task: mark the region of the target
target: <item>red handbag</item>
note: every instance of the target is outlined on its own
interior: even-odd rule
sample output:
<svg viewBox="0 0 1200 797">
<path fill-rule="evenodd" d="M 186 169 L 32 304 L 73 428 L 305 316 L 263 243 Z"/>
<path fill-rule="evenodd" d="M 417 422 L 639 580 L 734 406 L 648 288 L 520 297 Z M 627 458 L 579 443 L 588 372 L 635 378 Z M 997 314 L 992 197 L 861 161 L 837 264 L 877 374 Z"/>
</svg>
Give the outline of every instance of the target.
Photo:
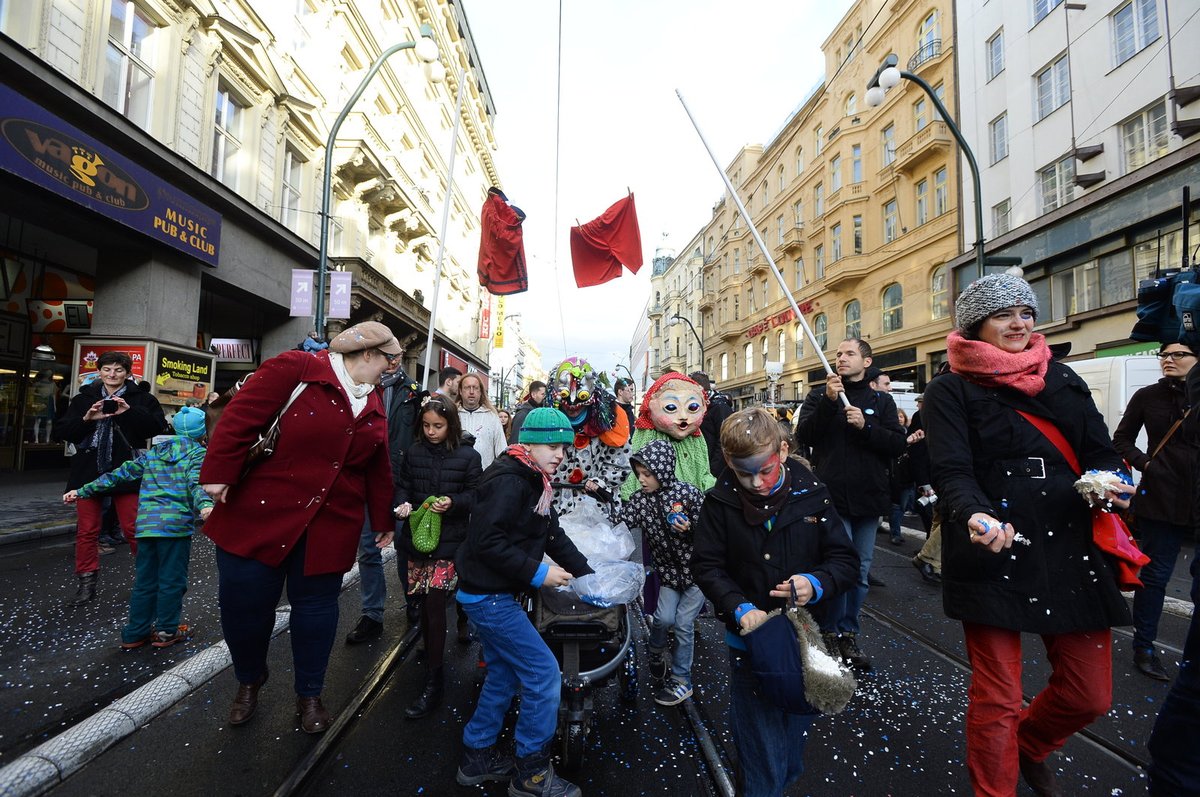
<svg viewBox="0 0 1200 797">
<path fill-rule="evenodd" d="M 1124 592 L 1144 586 L 1138 577 L 1139 569 L 1150 562 L 1150 558 L 1139 549 L 1128 527 L 1118 514 L 1093 506 L 1092 511 L 1093 541 L 1101 551 L 1111 556 L 1118 587 Z M 1077 476 L 1082 474 L 1082 468 L 1077 456 L 1059 429 L 1049 420 L 1018 410 L 1019 414 L 1033 425 L 1058 449 Z"/>
</svg>

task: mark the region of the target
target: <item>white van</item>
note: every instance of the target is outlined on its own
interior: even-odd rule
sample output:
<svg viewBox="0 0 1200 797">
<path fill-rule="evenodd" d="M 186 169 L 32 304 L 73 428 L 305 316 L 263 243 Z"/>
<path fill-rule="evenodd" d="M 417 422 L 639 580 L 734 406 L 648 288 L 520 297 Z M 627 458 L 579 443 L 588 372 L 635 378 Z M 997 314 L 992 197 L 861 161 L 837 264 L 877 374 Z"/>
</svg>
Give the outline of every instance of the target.
<svg viewBox="0 0 1200 797">
<path fill-rule="evenodd" d="M 1159 380 L 1162 375 L 1157 356 L 1148 354 L 1114 356 L 1072 361 L 1064 363 L 1071 368 L 1087 383 L 1096 405 L 1104 417 L 1111 436 L 1116 429 L 1134 392 Z M 1142 451 L 1147 451 L 1147 438 L 1143 427 L 1137 439 L 1137 445 Z"/>
</svg>

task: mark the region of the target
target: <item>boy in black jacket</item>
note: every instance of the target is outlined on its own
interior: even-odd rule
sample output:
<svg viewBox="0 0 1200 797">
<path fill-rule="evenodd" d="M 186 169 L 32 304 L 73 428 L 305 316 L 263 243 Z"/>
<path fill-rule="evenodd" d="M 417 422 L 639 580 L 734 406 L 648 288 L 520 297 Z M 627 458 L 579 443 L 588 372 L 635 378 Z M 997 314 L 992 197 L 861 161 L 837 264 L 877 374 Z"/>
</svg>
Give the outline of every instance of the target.
<svg viewBox="0 0 1200 797">
<path fill-rule="evenodd" d="M 693 576 L 727 627 L 726 639 L 731 655 L 731 722 L 738 759 L 739 794 L 749 797 L 780 794 L 803 772 L 802 759 L 811 715 L 788 714 L 760 697 L 739 631 L 751 629 L 763 621 L 768 611 L 784 606 L 794 585 L 799 604 L 823 602 L 855 585 L 860 560 L 824 487 L 804 465 L 788 458 L 789 444 L 775 417 L 761 407 L 735 412 L 721 427 L 721 445 L 727 468 L 715 487 L 708 492 L 695 531 L 695 545 L 691 564 Z"/>
<path fill-rule="evenodd" d="M 508 794 L 514 797 L 580 797 L 578 787 L 556 776 L 550 761 L 560 696 L 560 674 L 558 662 L 529 620 L 520 603 L 520 594 L 530 588 L 565 585 L 574 577 L 593 573 L 585 558 L 562 531 L 552 505 L 551 478 L 576 435 L 566 416 L 554 408 L 533 408 L 519 431 L 519 443 L 511 446 L 490 465 L 479 485 L 470 528 L 454 559 L 459 577 L 458 601 L 475 624 L 487 665 L 487 676 L 474 714 L 463 730 L 464 755 L 456 776 L 461 786 L 511 779 Z M 519 686 L 523 697 L 515 732 L 517 764 L 494 749 L 506 712 Z M 545 553 L 562 566 L 541 562 Z"/>
</svg>

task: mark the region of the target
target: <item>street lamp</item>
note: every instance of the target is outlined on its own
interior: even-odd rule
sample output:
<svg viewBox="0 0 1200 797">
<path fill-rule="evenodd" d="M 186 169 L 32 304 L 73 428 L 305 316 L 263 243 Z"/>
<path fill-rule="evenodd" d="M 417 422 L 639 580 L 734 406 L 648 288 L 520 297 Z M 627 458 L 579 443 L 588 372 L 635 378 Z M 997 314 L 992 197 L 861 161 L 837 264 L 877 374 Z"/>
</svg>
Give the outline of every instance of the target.
<svg viewBox="0 0 1200 797">
<path fill-rule="evenodd" d="M 439 54 L 431 26 L 427 24 L 420 27 L 421 38 L 417 41 L 409 41 L 391 46 L 377 57 L 333 123 L 326 140 L 323 177 L 319 253 L 315 311 L 315 321 L 316 331 L 323 339 L 325 334 L 325 288 L 328 269 L 328 245 L 330 214 L 333 152 L 336 138 L 341 126 L 371 81 L 381 68 L 386 59 L 397 52 L 407 49 L 414 49 L 418 58 L 426 64 L 426 78 L 432 82 L 438 83 L 445 79 L 445 69 L 437 60 Z"/>
<path fill-rule="evenodd" d="M 702 340 L 691 321 L 685 317 L 675 314 L 670 317 L 668 321 L 668 326 L 674 326 L 681 322 L 686 324 L 695 338 L 699 347 L 700 355 L 700 363 L 699 370 L 704 370 L 705 354 L 704 346 Z"/>
<path fill-rule="evenodd" d="M 914 82 L 924 90 L 957 142 L 970 168 L 973 180 L 974 210 L 977 238 L 974 244 L 977 268 L 977 278 L 984 276 L 985 264 L 983 222 L 980 173 L 974 154 L 933 89 L 926 81 L 916 75 L 898 68 L 898 55 L 889 54 L 869 82 L 865 98 L 868 107 L 877 107 L 883 103 L 886 91 L 898 85 L 902 78 Z"/>
</svg>

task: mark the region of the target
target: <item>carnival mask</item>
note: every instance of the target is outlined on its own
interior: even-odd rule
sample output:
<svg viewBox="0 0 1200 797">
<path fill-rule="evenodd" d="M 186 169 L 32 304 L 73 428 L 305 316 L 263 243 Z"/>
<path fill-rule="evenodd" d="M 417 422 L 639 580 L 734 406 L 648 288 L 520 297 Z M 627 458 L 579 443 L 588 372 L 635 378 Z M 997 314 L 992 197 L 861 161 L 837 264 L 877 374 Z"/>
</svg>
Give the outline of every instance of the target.
<svg viewBox="0 0 1200 797">
<path fill-rule="evenodd" d="M 671 379 L 662 384 L 656 393 L 649 397 L 648 406 L 650 419 L 655 429 L 679 441 L 697 433 L 706 411 L 706 404 L 702 388 L 689 380 Z"/>
</svg>

